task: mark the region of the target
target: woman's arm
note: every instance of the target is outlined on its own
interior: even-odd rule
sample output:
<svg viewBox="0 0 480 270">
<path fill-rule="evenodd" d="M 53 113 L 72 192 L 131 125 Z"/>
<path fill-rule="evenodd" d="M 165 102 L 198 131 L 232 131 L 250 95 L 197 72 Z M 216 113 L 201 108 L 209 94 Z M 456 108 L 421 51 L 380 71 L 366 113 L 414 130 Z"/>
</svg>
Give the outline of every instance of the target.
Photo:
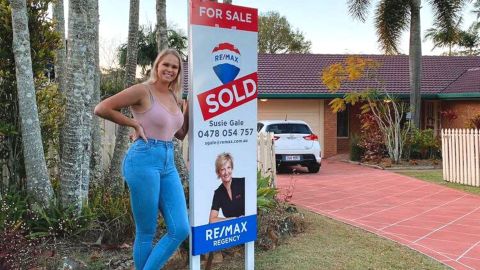
<svg viewBox="0 0 480 270">
<path fill-rule="evenodd" d="M 137 121 L 122 114 L 119 110 L 123 108 L 131 106 L 142 107 L 142 102 L 145 98 L 147 94 L 143 86 L 141 85 L 135 85 L 126 89 L 104 100 L 97 105 L 94 110 L 95 115 L 111 121 L 121 125 L 133 127 L 135 130 L 136 134 L 146 140 L 147 139 L 141 126 Z"/>
<path fill-rule="evenodd" d="M 183 140 L 188 133 L 189 125 L 189 116 L 188 105 L 188 101 L 184 101 L 183 104 L 183 115 L 184 119 L 182 127 L 176 132 L 175 137 L 180 140 Z"/>
<path fill-rule="evenodd" d="M 219 211 L 213 210 L 211 210 L 209 219 L 209 223 L 213 223 L 228 220 L 233 219 L 236 217 L 232 217 L 226 218 L 218 217 Z"/>
</svg>

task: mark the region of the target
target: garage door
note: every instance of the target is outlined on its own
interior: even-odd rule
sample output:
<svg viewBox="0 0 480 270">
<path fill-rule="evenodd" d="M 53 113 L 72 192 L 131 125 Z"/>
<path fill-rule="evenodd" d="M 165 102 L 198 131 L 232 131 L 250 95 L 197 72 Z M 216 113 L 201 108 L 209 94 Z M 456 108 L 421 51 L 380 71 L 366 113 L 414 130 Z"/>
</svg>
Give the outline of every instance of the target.
<svg viewBox="0 0 480 270">
<path fill-rule="evenodd" d="M 308 100 L 296 99 L 272 100 L 270 99 L 266 101 L 259 100 L 258 105 L 258 120 L 301 120 L 307 122 L 313 130 L 313 132 L 319 136 L 320 142 L 323 145 L 324 140 L 323 135 L 323 100 Z"/>
</svg>

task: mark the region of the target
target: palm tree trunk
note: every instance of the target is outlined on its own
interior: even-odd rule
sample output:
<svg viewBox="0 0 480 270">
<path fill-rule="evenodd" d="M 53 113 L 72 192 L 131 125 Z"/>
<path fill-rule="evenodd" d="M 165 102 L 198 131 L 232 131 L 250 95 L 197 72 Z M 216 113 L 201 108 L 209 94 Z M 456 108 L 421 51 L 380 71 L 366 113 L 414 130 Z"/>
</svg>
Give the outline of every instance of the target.
<svg viewBox="0 0 480 270">
<path fill-rule="evenodd" d="M 98 117 L 94 117 L 93 119 L 91 137 L 92 151 L 90 169 L 90 178 L 93 185 L 98 187 L 102 185 L 102 156 L 101 131 L 100 122 Z M 98 0 L 95 0 L 93 4 L 93 8 L 91 11 L 92 20 L 92 24 L 94 24 L 95 28 L 94 32 L 95 36 L 94 58 L 95 58 L 94 68 L 95 72 L 94 87 L 92 100 L 91 107 L 93 107 L 100 102 L 100 79 L 99 56 L 99 21 L 98 4 Z"/>
<path fill-rule="evenodd" d="M 70 206 L 74 206 L 79 213 L 83 206 L 87 199 L 90 172 L 91 140 L 92 112 L 91 105 L 94 83 L 94 75 L 95 71 L 93 68 L 95 61 L 93 52 L 95 36 L 94 32 L 95 30 L 91 22 L 92 20 L 89 15 L 89 10 L 93 7 L 91 0 L 70 0 L 69 5 L 69 38 L 67 88 L 68 93 L 66 105 L 66 113 L 64 126 L 62 130 L 63 134 L 64 144 L 62 148 L 62 157 L 60 169 L 61 187 L 61 200 L 64 207 Z"/>
<path fill-rule="evenodd" d="M 167 28 L 166 21 L 166 0 L 157 0 L 157 15 L 157 40 L 158 52 L 162 51 L 163 49 L 168 48 Z M 173 137 L 174 147 L 174 161 L 185 191 L 188 192 L 189 173 L 183 157 L 183 142 Z M 186 197 L 188 198 L 188 194 Z M 181 97 L 178 98 L 181 99 Z"/>
<path fill-rule="evenodd" d="M 139 17 L 139 0 L 130 0 L 129 23 L 129 27 L 127 49 L 126 74 L 124 87 L 127 88 L 135 83 L 137 61 L 138 39 Z M 111 162 L 109 177 L 109 186 L 112 187 L 112 191 L 117 194 L 123 192 L 124 185 L 121 170 L 122 161 L 128 146 L 128 141 L 129 127 L 123 126 L 119 126 L 118 131 L 117 129 L 114 151 Z M 128 109 L 123 109 L 122 113 L 129 115 Z"/>
<path fill-rule="evenodd" d="M 419 128 L 420 126 L 421 99 L 420 92 L 421 88 L 422 68 L 421 34 L 420 19 L 420 0 L 412 0 L 411 5 L 411 19 L 410 32 L 409 55 L 410 86 L 410 105 L 411 119 L 416 127 Z"/>
<path fill-rule="evenodd" d="M 158 52 L 160 52 L 164 49 L 168 48 L 167 26 L 166 19 L 166 0 L 157 0 L 156 3 L 157 28 L 156 34 L 157 46 Z"/>
<path fill-rule="evenodd" d="M 56 22 L 55 29 L 58 35 L 60 36 L 61 44 L 56 52 L 54 68 L 55 68 L 55 77 L 58 84 L 58 88 L 60 93 L 64 93 L 65 89 L 65 72 L 66 68 L 65 65 L 66 53 L 65 30 L 64 7 L 63 0 L 56 0 L 53 7 L 53 17 Z"/>
<path fill-rule="evenodd" d="M 41 137 L 40 125 L 38 115 L 32 67 L 29 29 L 28 28 L 28 18 L 25 0 L 11 0 L 12 16 L 13 48 L 16 70 L 16 80 L 18 93 L 19 113 L 21 120 L 21 128 L 25 167 L 27 178 L 27 192 L 31 194 L 35 201 L 44 207 L 48 206 L 49 202 L 53 197 L 53 190 L 50 181 L 46 165 Z"/>
</svg>

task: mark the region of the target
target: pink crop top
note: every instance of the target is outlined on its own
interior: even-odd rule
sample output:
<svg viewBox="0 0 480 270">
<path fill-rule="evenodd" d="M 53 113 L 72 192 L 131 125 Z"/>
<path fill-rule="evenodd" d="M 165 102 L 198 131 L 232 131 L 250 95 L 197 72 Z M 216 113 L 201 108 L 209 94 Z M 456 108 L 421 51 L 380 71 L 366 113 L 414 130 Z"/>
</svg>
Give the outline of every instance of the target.
<svg viewBox="0 0 480 270">
<path fill-rule="evenodd" d="M 143 128 L 146 136 L 148 138 L 166 141 L 171 141 L 178 130 L 183 126 L 184 117 L 179 108 L 175 114 L 171 112 L 160 102 L 155 98 L 151 92 L 149 85 L 145 85 L 150 95 L 151 106 L 146 111 L 142 112 L 135 112 L 133 109 L 131 110 L 134 118 L 138 121 Z"/>
</svg>

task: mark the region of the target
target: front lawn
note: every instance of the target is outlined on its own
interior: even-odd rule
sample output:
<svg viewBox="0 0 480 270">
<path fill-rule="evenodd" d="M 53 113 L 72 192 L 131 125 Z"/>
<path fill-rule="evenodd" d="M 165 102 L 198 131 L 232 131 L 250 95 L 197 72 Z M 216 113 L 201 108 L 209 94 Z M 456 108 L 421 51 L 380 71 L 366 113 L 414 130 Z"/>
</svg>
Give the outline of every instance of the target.
<svg viewBox="0 0 480 270">
<path fill-rule="evenodd" d="M 430 182 L 451 188 L 475 194 L 480 196 L 480 188 L 478 187 L 469 186 L 455 183 L 449 182 L 443 180 L 442 171 L 440 168 L 435 170 L 404 170 L 394 171 L 397 173 L 413 177 L 422 180 Z"/>
<path fill-rule="evenodd" d="M 255 258 L 255 268 L 260 270 L 295 269 L 391 269 L 450 269 L 438 262 L 411 249 L 363 230 L 305 210 L 299 210 L 304 213 L 307 226 L 306 231 L 295 237 L 290 238 L 283 244 L 272 250 L 266 251 L 256 251 Z M 222 262 L 212 268 L 218 270 L 244 269 L 243 257 Z"/>
</svg>

